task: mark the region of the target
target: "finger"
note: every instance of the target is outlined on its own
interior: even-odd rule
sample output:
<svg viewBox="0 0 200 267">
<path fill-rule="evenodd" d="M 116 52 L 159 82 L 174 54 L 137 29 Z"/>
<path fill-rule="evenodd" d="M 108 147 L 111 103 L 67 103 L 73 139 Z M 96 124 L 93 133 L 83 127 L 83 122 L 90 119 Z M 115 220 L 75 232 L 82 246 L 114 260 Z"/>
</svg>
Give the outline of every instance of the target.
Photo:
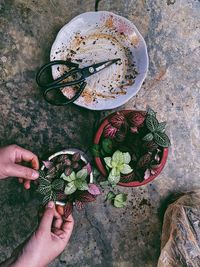
<svg viewBox="0 0 200 267">
<path fill-rule="evenodd" d="M 59 229 L 61 228 L 63 221 L 61 216 L 56 210 L 55 208 L 54 216 L 53 227 Z"/>
<path fill-rule="evenodd" d="M 30 181 L 28 180 L 27 179 L 24 183 L 24 188 L 26 189 L 30 189 Z"/>
<path fill-rule="evenodd" d="M 18 178 L 19 183 L 23 183 L 23 178 Z"/>
<path fill-rule="evenodd" d="M 39 230 L 41 230 L 43 232 L 47 231 L 50 232 L 51 230 L 51 228 L 54 216 L 55 210 L 54 206 L 54 202 L 52 201 L 50 201 L 47 205 L 44 212 L 43 216 L 40 223 Z"/>
<path fill-rule="evenodd" d="M 16 164 L 12 164 L 9 166 L 9 170 L 7 171 L 9 174 L 9 176 L 13 176 L 26 179 L 33 180 L 37 179 L 39 177 L 39 173 L 37 171 L 30 168 L 26 167 Z"/>
<path fill-rule="evenodd" d="M 33 169 L 38 170 L 39 168 L 39 162 L 38 158 L 35 154 L 30 151 L 20 147 L 17 147 L 17 149 L 16 153 L 17 153 L 16 157 L 18 160 L 18 162 L 22 162 L 23 161 L 27 162 L 31 162 L 31 167 L 32 165 Z"/>
<path fill-rule="evenodd" d="M 70 237 L 74 226 L 74 220 L 72 216 L 73 215 L 69 215 L 67 219 L 63 224 L 62 227 L 64 238 L 67 240 L 69 240 Z"/>
</svg>

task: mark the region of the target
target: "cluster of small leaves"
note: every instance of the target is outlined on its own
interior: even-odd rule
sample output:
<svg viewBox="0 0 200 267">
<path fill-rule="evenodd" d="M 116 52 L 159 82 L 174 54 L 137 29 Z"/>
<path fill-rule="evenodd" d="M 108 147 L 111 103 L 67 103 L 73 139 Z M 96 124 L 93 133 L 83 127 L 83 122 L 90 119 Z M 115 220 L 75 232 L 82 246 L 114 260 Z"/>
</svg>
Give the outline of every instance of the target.
<svg viewBox="0 0 200 267">
<path fill-rule="evenodd" d="M 99 188 L 94 184 L 89 183 L 89 176 L 91 172 L 91 168 L 90 163 L 86 164 L 82 161 L 79 153 L 75 153 L 72 155 L 68 155 L 64 154 L 53 159 L 53 161 L 44 161 L 45 171 L 40 171 L 38 191 L 40 193 L 44 196 L 43 199 L 43 205 L 46 205 L 51 200 L 55 202 L 56 200 L 63 201 L 67 204 L 77 201 L 89 202 L 94 201 L 96 196 L 100 194 Z M 67 209 L 68 211 L 71 209 Z"/>
<path fill-rule="evenodd" d="M 114 207 L 115 206 L 117 208 L 122 208 L 126 206 L 127 198 L 127 194 L 124 193 L 116 194 L 114 192 L 110 191 L 107 195 L 107 196 L 106 200 L 110 200 Z"/>
<path fill-rule="evenodd" d="M 148 114 L 146 120 L 145 119 L 146 125 L 147 127 L 150 132 L 151 133 L 146 134 L 143 139 L 145 141 L 149 141 L 147 142 L 154 140 L 156 144 L 157 144 L 162 147 L 169 147 L 170 143 L 170 141 L 168 137 L 165 133 L 165 130 L 166 122 L 163 122 L 159 123 L 156 117 L 156 113 L 151 109 L 149 107 L 148 112 Z"/>
<path fill-rule="evenodd" d="M 88 186 L 86 179 L 88 175 L 88 173 L 86 169 L 82 169 L 76 173 L 74 171 L 68 176 L 67 177 L 65 173 L 62 174 L 60 178 L 67 182 L 66 187 L 65 185 L 64 193 L 67 195 L 69 195 L 73 193 L 77 190 L 83 191 L 87 191 L 89 189 Z"/>
<path fill-rule="evenodd" d="M 117 181 L 128 183 L 134 181 L 142 182 L 144 179 L 148 179 L 151 175 L 155 175 L 160 167 L 160 165 L 163 153 L 163 147 L 167 147 L 170 145 L 170 141 L 165 132 L 166 121 L 159 123 L 156 117 L 156 113 L 149 107 L 146 111 L 131 111 L 126 113 L 122 111 L 116 113 L 108 117 L 108 122 L 104 130 L 99 144 L 95 144 L 93 147 L 93 153 L 95 157 L 100 157 L 105 163 L 108 173 L 109 181 L 105 180 L 100 183 L 102 186 L 110 184 L 112 185 L 116 185 Z M 128 164 L 132 170 L 132 172 L 125 174 L 121 172 L 119 174 L 119 168 L 117 168 L 111 164 L 111 159 L 117 149 L 122 153 L 129 153 L 131 158 L 130 162 Z"/>
<path fill-rule="evenodd" d="M 129 164 L 131 160 L 131 157 L 129 153 L 128 152 L 124 153 L 122 153 L 122 152 L 118 150 L 113 153 L 112 157 L 105 157 L 104 160 L 109 171 L 108 180 L 108 182 L 112 185 L 116 185 L 120 180 L 121 174 L 128 174 L 132 172 L 133 171 L 131 167 L 127 164 Z"/>
</svg>

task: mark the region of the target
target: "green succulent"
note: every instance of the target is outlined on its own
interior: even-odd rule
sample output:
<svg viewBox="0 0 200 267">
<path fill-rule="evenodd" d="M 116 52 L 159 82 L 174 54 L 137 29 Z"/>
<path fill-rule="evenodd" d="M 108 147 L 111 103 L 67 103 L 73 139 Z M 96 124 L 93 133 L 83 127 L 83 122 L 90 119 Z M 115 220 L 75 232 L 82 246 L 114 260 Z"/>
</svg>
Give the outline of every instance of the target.
<svg viewBox="0 0 200 267">
<path fill-rule="evenodd" d="M 133 170 L 128 164 L 130 163 L 131 159 L 131 157 L 129 153 L 128 152 L 124 153 L 118 150 L 117 151 L 116 150 L 112 156 L 113 157 L 105 157 L 104 160 L 106 164 L 106 165 L 110 171 L 109 173 L 108 180 L 111 185 L 116 185 L 120 180 L 120 174 L 128 174 L 132 172 Z"/>
<path fill-rule="evenodd" d="M 73 193 L 77 190 L 82 190 L 80 191 L 88 190 L 88 186 L 86 178 L 87 178 L 88 174 L 87 169 L 82 169 L 76 173 L 74 171 L 68 176 L 65 175 L 65 173 L 62 174 L 60 178 L 64 179 L 63 180 L 68 182 L 66 186 L 65 185 L 64 193 L 67 195 L 69 195 Z"/>
</svg>

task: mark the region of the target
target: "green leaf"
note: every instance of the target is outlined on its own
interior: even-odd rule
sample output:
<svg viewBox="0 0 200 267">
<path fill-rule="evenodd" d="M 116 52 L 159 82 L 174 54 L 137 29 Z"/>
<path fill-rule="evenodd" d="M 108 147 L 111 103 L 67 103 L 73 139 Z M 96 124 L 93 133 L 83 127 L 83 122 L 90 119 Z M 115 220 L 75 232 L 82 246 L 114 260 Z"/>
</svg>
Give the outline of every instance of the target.
<svg viewBox="0 0 200 267">
<path fill-rule="evenodd" d="M 69 183 L 68 184 L 65 188 L 64 193 L 67 195 L 69 195 L 75 192 L 77 188 L 76 187 L 74 183 L 74 181 L 73 181 Z"/>
<path fill-rule="evenodd" d="M 113 203 L 115 207 L 120 208 L 124 207 L 126 204 L 127 198 L 127 194 L 121 193 L 119 194 L 117 194 L 114 199 L 114 203 Z"/>
<path fill-rule="evenodd" d="M 105 157 L 104 160 L 106 164 L 109 168 L 112 168 L 111 162 L 112 158 L 110 157 Z"/>
<path fill-rule="evenodd" d="M 85 182 L 83 183 L 81 183 L 78 187 L 79 190 L 84 191 L 89 189 L 88 186 L 89 185 Z"/>
<path fill-rule="evenodd" d="M 46 186 L 40 184 L 37 189 L 37 193 L 38 192 L 43 195 L 47 194 L 52 190 L 51 185 L 46 185 L 48 186 L 44 185 Z"/>
<path fill-rule="evenodd" d="M 52 191 L 51 190 L 48 194 L 47 193 L 43 199 L 43 205 L 45 205 L 50 201 L 54 201 L 55 203 L 56 199 L 56 194 Z"/>
<path fill-rule="evenodd" d="M 99 144 L 93 144 L 92 149 L 91 148 L 93 156 L 96 157 L 100 157 L 100 148 Z"/>
<path fill-rule="evenodd" d="M 107 181 L 103 181 L 99 183 L 101 184 L 100 185 L 103 187 L 109 185 L 109 182 Z"/>
<path fill-rule="evenodd" d="M 88 174 L 87 169 L 81 169 L 81 170 L 77 172 L 76 176 L 78 179 L 85 180 L 87 178 Z"/>
<path fill-rule="evenodd" d="M 148 115 L 150 115 L 156 117 L 156 112 L 154 110 L 149 107 L 147 107 L 147 111 Z"/>
<path fill-rule="evenodd" d="M 125 164 L 127 164 L 131 161 L 131 157 L 129 152 L 125 152 L 127 153 L 123 153 L 124 161 Z"/>
<path fill-rule="evenodd" d="M 128 174 L 132 172 L 134 170 L 127 164 L 123 164 L 123 168 L 120 172 L 123 174 Z"/>
<path fill-rule="evenodd" d="M 165 132 L 166 122 L 163 122 L 159 123 L 159 124 L 156 131 L 159 132 L 164 133 Z"/>
<path fill-rule="evenodd" d="M 118 150 L 116 151 L 115 151 L 112 157 L 112 162 L 113 162 L 117 164 L 122 164 L 124 161 L 124 157 L 122 152 Z"/>
<path fill-rule="evenodd" d="M 105 139 L 103 139 L 102 144 L 103 150 L 107 153 L 109 154 L 112 153 L 113 145 L 113 143 L 111 139 L 107 138 Z"/>
<path fill-rule="evenodd" d="M 44 171 L 42 170 L 37 171 L 39 172 L 39 180 L 41 178 L 45 178 L 45 176 L 46 176 Z"/>
<path fill-rule="evenodd" d="M 111 171 L 112 176 L 120 176 L 120 170 L 117 168 L 113 168 Z"/>
<path fill-rule="evenodd" d="M 149 133 L 145 136 L 144 136 L 142 140 L 147 141 L 152 141 L 153 139 L 153 134 L 151 133 Z"/>
<path fill-rule="evenodd" d="M 49 186 L 51 184 L 50 180 L 49 180 L 45 178 L 40 178 L 39 183 L 40 185 L 45 186 Z"/>
<path fill-rule="evenodd" d="M 106 197 L 106 200 L 111 200 L 115 198 L 113 197 L 117 196 L 111 191 L 109 192 L 108 193 Z"/>
<path fill-rule="evenodd" d="M 52 183 L 52 188 L 56 190 L 62 190 L 64 186 L 64 180 L 60 179 L 55 179 Z"/>
<path fill-rule="evenodd" d="M 119 176 L 111 174 L 113 173 L 111 171 L 108 177 L 108 180 L 110 184 L 117 184 L 120 180 L 120 174 Z"/>
<path fill-rule="evenodd" d="M 164 133 L 158 132 L 160 133 L 155 132 L 154 135 L 154 139 L 157 144 L 162 147 L 169 147 L 170 145 L 170 141 L 167 135 Z"/>
<path fill-rule="evenodd" d="M 156 131 L 159 124 L 158 120 L 156 119 L 157 118 L 151 115 L 148 115 L 146 119 L 146 125 L 148 129 L 152 132 L 155 132 Z"/>
<path fill-rule="evenodd" d="M 69 182 L 74 181 L 76 178 L 75 172 L 73 172 L 68 176 L 66 176 L 64 172 L 60 177 L 62 179 Z"/>
</svg>

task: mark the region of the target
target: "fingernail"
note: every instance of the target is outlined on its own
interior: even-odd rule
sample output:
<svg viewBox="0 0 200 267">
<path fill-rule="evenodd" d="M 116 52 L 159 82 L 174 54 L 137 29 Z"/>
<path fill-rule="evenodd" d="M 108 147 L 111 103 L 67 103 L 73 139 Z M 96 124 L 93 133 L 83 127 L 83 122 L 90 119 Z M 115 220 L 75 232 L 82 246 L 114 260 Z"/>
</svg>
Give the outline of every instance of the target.
<svg viewBox="0 0 200 267">
<path fill-rule="evenodd" d="M 37 171 L 33 171 L 32 176 L 32 178 L 37 179 L 39 177 L 39 173 Z"/>
<path fill-rule="evenodd" d="M 53 208 L 54 206 L 54 202 L 52 201 L 50 201 L 47 205 L 48 208 Z"/>
</svg>

